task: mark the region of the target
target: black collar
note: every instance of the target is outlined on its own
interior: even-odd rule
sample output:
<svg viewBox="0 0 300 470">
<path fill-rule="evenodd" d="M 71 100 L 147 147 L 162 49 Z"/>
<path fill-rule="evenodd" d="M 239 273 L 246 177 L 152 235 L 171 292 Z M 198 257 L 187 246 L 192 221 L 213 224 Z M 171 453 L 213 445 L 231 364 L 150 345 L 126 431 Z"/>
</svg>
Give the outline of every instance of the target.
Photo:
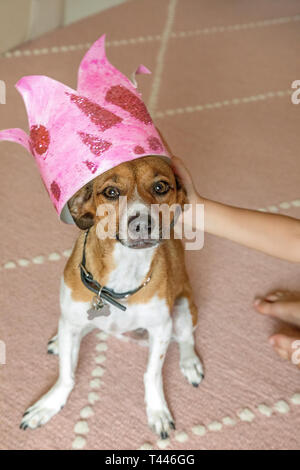
<svg viewBox="0 0 300 470">
<path fill-rule="evenodd" d="M 83 249 L 82 260 L 81 264 L 79 265 L 80 271 L 81 279 L 83 283 L 87 288 L 105 301 L 124 311 L 127 309 L 123 304 L 119 303 L 116 299 L 124 299 L 137 292 L 147 284 L 151 280 L 151 275 L 147 278 L 145 282 L 135 289 L 127 292 L 117 293 L 105 286 L 103 286 L 95 280 L 90 272 L 86 268 L 86 245 L 89 232 L 89 228 L 85 234 Z"/>
</svg>

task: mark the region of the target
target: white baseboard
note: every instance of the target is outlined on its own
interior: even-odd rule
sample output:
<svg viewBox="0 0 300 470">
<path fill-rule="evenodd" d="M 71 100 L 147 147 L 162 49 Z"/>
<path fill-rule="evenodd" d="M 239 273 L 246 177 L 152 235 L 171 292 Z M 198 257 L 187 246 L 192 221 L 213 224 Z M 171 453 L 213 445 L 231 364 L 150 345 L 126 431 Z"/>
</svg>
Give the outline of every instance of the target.
<svg viewBox="0 0 300 470">
<path fill-rule="evenodd" d="M 27 36 L 26 40 L 33 39 L 64 24 L 64 18 L 65 0 L 31 0 L 30 16 L 28 23 Z"/>
</svg>

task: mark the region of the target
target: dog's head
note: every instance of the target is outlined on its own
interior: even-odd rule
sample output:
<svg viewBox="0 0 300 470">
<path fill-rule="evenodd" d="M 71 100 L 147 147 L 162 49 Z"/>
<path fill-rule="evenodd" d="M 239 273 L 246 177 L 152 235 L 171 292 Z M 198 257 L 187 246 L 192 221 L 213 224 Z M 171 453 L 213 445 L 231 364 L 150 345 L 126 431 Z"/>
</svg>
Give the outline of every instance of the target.
<svg viewBox="0 0 300 470">
<path fill-rule="evenodd" d="M 75 194 L 68 202 L 69 209 L 76 224 L 79 228 L 85 230 L 96 224 L 105 225 L 112 223 L 113 231 L 110 235 L 124 245 L 131 248 L 146 248 L 158 244 L 163 238 L 164 223 L 171 224 L 175 216 L 173 208 L 169 214 L 169 218 L 162 215 L 170 208 L 175 205 L 182 207 L 187 202 L 185 190 L 177 177 L 174 173 L 167 161 L 157 156 L 146 156 L 120 165 L 95 178 Z M 163 213 L 156 210 L 164 208 Z M 125 211 L 125 201 L 128 205 Z M 158 213 L 158 218 L 152 216 Z"/>
</svg>

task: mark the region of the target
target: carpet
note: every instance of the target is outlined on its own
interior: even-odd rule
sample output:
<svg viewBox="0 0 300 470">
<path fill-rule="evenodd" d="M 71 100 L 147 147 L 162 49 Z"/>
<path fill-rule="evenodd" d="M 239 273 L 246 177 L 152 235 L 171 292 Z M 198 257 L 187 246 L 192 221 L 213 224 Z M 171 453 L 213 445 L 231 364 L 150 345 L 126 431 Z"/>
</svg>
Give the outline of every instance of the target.
<svg viewBox="0 0 300 470">
<path fill-rule="evenodd" d="M 298 449 L 300 441 L 300 378 L 298 369 L 280 359 L 267 344 L 268 336 L 287 327 L 274 320 L 257 315 L 251 307 L 254 297 L 275 288 L 297 289 L 299 282 L 299 267 L 238 246 L 228 241 L 206 236 L 203 250 L 186 252 L 187 264 L 199 311 L 199 325 L 196 332 L 197 349 L 205 365 L 206 378 L 198 389 L 189 386 L 180 373 L 176 343 L 170 346 L 164 368 L 165 393 L 178 429 L 168 440 L 162 442 L 148 429 L 144 404 L 143 380 L 148 350 L 132 342 L 122 342 L 101 332 L 93 332 L 83 340 L 77 374 L 77 384 L 64 409 L 45 426 L 33 431 L 19 429 L 22 413 L 55 382 L 58 370 L 57 357 L 46 355 L 47 340 L 56 332 L 59 315 L 58 293 L 61 274 L 78 230 L 59 222 L 40 179 L 32 157 L 16 144 L 1 143 L 0 177 L 1 227 L 0 259 L 1 309 L 0 339 L 6 345 L 6 364 L 0 365 L 0 449 Z M 139 87 L 155 121 L 175 154 L 185 159 L 203 196 L 236 205 L 300 217 L 299 146 L 300 107 L 291 103 L 291 83 L 299 78 L 300 6 L 298 0 L 227 0 L 133 0 L 27 43 L 17 50 L 3 54 L 0 59 L 0 79 L 6 82 L 6 105 L 0 105 L 0 128 L 21 127 L 27 130 L 27 120 L 23 103 L 14 86 L 20 77 L 29 74 L 46 74 L 72 87 L 76 86 L 76 72 L 82 56 L 92 42 L 106 32 L 108 59 L 129 77 L 141 62 L 152 70 L 152 75 L 138 77 Z"/>
</svg>

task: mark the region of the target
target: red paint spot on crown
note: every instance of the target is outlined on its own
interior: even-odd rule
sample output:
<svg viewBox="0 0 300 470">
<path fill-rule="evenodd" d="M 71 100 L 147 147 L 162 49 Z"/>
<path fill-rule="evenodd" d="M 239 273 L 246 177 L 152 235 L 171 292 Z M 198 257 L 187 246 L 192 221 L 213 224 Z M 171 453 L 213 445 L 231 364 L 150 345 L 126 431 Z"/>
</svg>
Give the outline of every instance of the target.
<svg viewBox="0 0 300 470">
<path fill-rule="evenodd" d="M 112 143 L 101 139 L 96 136 L 82 132 L 79 132 L 80 137 L 84 144 L 88 146 L 93 154 L 97 156 L 99 156 L 103 154 L 112 144 Z"/>
<path fill-rule="evenodd" d="M 146 152 L 145 151 L 143 147 L 138 145 L 139 146 L 135 146 L 134 149 L 134 153 L 138 154 L 142 154 Z"/>
<path fill-rule="evenodd" d="M 82 112 L 95 124 L 103 131 L 110 128 L 115 125 L 122 121 L 122 119 L 113 113 L 97 104 L 84 97 L 71 94 L 71 101 L 75 103 Z"/>
<path fill-rule="evenodd" d="M 59 185 L 54 181 L 53 181 L 50 188 L 52 193 L 57 201 L 59 201 L 61 193 L 61 191 Z"/>
<path fill-rule="evenodd" d="M 151 149 L 152 150 L 154 151 L 163 150 L 163 147 L 160 141 L 157 137 L 153 136 L 151 136 L 147 139 L 149 144 L 149 145 Z"/>
<path fill-rule="evenodd" d="M 98 165 L 90 161 L 87 160 L 82 163 L 85 163 L 88 169 L 94 174 L 96 171 L 98 167 Z"/>
<path fill-rule="evenodd" d="M 110 88 L 107 93 L 105 99 L 109 102 L 115 105 L 120 107 L 124 110 L 128 112 L 135 118 L 146 124 L 153 123 L 150 114 L 149 114 L 145 105 L 136 95 L 126 88 L 120 85 L 117 85 Z"/>
<path fill-rule="evenodd" d="M 45 153 L 48 149 L 50 142 L 50 138 L 49 131 L 42 125 L 32 125 L 30 131 L 30 143 L 31 149 L 35 151 L 37 154 L 41 155 Z"/>
</svg>

